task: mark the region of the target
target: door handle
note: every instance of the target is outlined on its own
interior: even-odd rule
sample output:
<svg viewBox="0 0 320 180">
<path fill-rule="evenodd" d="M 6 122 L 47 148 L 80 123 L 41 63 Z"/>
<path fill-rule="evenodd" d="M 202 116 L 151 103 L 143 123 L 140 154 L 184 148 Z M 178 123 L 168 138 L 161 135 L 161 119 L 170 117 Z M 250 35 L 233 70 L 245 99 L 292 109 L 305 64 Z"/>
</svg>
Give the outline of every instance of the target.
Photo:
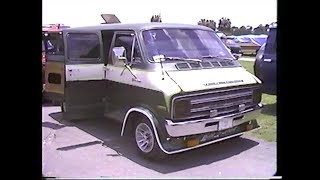
<svg viewBox="0 0 320 180">
<path fill-rule="evenodd" d="M 272 62 L 272 59 L 264 59 L 264 62 Z"/>
</svg>

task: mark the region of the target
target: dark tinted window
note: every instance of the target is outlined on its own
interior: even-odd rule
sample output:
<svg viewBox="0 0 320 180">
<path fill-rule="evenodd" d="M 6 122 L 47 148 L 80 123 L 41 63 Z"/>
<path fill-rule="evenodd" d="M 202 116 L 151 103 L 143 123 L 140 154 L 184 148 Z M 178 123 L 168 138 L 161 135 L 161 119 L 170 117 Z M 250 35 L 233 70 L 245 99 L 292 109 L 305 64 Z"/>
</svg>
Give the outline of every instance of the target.
<svg viewBox="0 0 320 180">
<path fill-rule="evenodd" d="M 49 55 L 64 55 L 64 49 L 63 38 L 62 33 L 44 33 L 43 43 L 46 43 L 42 45 L 44 51 L 45 48 L 46 53 Z M 46 46 L 46 47 L 44 46 L 45 44 Z"/>
<path fill-rule="evenodd" d="M 91 58 L 95 59 L 100 58 L 100 47 L 99 38 L 97 34 L 69 34 L 67 39 L 68 47 L 68 57 L 71 59 L 77 59 L 82 58 L 86 59 Z"/>
<path fill-rule="evenodd" d="M 275 28 L 270 28 L 269 33 L 266 44 L 265 49 L 265 53 L 270 54 L 274 54 L 276 53 L 277 45 L 276 39 L 277 33 L 277 29 Z"/>
</svg>

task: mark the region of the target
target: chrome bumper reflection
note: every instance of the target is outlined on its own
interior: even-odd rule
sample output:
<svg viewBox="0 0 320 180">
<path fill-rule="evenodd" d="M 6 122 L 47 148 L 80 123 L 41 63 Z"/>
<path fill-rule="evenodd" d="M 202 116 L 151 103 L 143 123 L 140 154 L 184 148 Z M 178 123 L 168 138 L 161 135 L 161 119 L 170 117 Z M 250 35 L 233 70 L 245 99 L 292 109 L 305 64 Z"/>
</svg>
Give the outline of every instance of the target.
<svg viewBox="0 0 320 180">
<path fill-rule="evenodd" d="M 218 122 L 223 120 L 226 119 L 232 119 L 232 127 L 236 126 L 248 121 L 255 119 L 261 112 L 261 110 L 263 106 L 262 104 L 258 104 L 258 105 L 252 108 L 243 111 L 238 113 L 213 118 L 196 120 L 190 121 L 178 122 L 174 122 L 171 120 L 165 120 L 165 126 L 168 134 L 172 137 L 178 137 L 192 135 L 199 134 L 216 131 L 218 130 Z"/>
</svg>

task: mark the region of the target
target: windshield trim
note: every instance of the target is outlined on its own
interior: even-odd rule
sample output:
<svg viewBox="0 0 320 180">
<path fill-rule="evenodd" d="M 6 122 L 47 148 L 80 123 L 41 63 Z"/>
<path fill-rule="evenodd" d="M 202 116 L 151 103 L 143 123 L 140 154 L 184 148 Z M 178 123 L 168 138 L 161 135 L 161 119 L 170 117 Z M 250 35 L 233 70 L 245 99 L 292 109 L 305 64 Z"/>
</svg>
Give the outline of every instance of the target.
<svg viewBox="0 0 320 180">
<path fill-rule="evenodd" d="M 227 47 L 222 41 L 215 31 L 211 29 L 206 27 L 202 27 L 200 26 L 199 28 L 193 27 L 158 27 L 150 27 L 142 29 L 138 31 L 139 40 L 141 40 L 140 46 L 141 46 L 142 51 L 143 55 L 146 60 L 146 62 L 151 63 L 159 63 L 154 61 L 150 58 L 146 51 L 146 47 L 144 42 L 143 33 L 144 31 L 164 29 L 182 29 L 195 30 L 199 30 L 213 32 L 217 39 L 221 40 L 219 41 L 218 41 L 222 46 L 226 46 L 224 47 L 227 48 Z M 232 58 L 234 56 L 226 49 L 226 50 Z M 165 63 L 168 62 L 172 63 L 172 61 L 164 61 L 161 63 Z"/>
</svg>

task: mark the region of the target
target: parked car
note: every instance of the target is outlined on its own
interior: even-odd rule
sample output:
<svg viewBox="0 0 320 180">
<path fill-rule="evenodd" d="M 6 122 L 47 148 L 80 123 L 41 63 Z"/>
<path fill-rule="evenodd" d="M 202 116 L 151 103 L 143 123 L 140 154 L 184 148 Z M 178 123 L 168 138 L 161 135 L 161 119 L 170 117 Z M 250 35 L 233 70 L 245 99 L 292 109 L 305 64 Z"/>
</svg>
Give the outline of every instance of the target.
<svg viewBox="0 0 320 180">
<path fill-rule="evenodd" d="M 250 39 L 246 38 L 240 38 L 242 39 L 236 38 L 234 40 L 241 48 L 242 55 L 256 55 L 256 54 L 260 47 L 260 45 L 256 43 L 253 43 Z"/>
<path fill-rule="evenodd" d="M 256 119 L 262 109 L 260 85 L 261 81 L 242 67 L 239 62 L 234 60 L 231 53 L 212 29 L 198 25 L 155 23 L 126 24 L 120 23 L 106 24 L 102 25 L 63 29 L 62 36 L 58 36 L 56 40 L 61 43 L 65 43 L 65 51 L 60 54 L 48 54 L 45 77 L 47 85 L 45 90 L 50 98 L 61 103 L 61 107 L 64 120 L 87 119 L 104 116 L 121 124 L 122 126 L 119 135 L 131 138 L 138 152 L 145 157 L 157 159 L 169 155 L 183 152 L 235 137 L 239 137 L 245 132 L 260 129 Z"/>
<path fill-rule="evenodd" d="M 260 46 L 262 46 L 265 42 L 266 44 L 266 42 L 268 35 L 262 34 L 260 35 L 247 35 L 247 38 L 248 36 L 251 40 L 253 42 L 259 45 Z"/>
<path fill-rule="evenodd" d="M 239 36 L 232 36 L 228 38 L 233 38 L 233 39 L 241 48 L 242 55 L 243 54 L 252 55 L 256 55 L 256 54 L 266 39 L 266 36 L 264 35 L 243 35 Z"/>
<path fill-rule="evenodd" d="M 277 29 L 278 28 L 274 27 L 269 29 L 269 32 L 266 43 L 262 46 L 261 47 L 256 56 L 256 60 L 254 66 L 254 72 L 257 77 L 263 82 L 262 87 L 262 91 L 267 94 L 276 95 L 277 88 L 276 84 L 277 80 L 276 76 L 277 72 L 276 68 L 277 60 L 277 44 L 276 39 L 277 33 Z"/>
<path fill-rule="evenodd" d="M 232 39 L 234 38 L 229 38 L 226 36 L 221 36 L 221 38 L 224 43 L 230 50 L 233 55 L 237 60 L 241 57 L 242 53 L 241 47 Z"/>
</svg>

